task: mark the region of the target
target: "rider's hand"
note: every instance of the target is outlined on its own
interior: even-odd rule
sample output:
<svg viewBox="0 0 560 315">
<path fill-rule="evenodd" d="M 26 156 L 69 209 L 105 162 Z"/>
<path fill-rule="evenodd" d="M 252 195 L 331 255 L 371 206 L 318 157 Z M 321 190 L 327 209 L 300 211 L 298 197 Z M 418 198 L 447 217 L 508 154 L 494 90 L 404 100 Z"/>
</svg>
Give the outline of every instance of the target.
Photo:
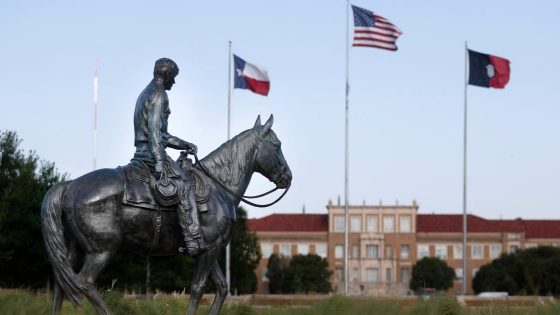
<svg viewBox="0 0 560 315">
<path fill-rule="evenodd" d="M 197 146 L 191 143 L 188 143 L 187 152 L 189 154 L 193 155 L 197 154 L 198 148 L 197 150 Z"/>
</svg>

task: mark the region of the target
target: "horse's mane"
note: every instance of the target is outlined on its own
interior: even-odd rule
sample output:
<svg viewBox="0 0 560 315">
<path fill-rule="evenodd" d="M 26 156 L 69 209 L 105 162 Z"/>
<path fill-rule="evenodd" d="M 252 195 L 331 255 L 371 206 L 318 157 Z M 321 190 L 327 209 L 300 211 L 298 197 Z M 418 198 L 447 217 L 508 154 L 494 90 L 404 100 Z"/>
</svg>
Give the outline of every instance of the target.
<svg viewBox="0 0 560 315">
<path fill-rule="evenodd" d="M 243 180 L 243 174 L 247 173 L 246 168 L 251 165 L 247 165 L 246 157 L 253 155 L 256 149 L 257 133 L 257 129 L 253 128 L 242 132 L 230 140 L 228 140 L 201 160 L 199 160 L 212 176 L 221 182 L 231 187 L 239 185 L 239 181 Z"/>
</svg>

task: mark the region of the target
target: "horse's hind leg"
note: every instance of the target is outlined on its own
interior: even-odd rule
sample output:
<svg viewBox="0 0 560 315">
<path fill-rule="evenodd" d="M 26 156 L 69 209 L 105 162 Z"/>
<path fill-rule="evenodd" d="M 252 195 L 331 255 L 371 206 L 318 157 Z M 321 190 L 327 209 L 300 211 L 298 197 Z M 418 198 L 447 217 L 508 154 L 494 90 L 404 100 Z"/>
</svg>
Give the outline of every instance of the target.
<svg viewBox="0 0 560 315">
<path fill-rule="evenodd" d="M 216 295 L 209 311 L 208 315 L 217 315 L 222 307 L 223 304 L 228 294 L 228 287 L 227 282 L 219 265 L 216 259 L 213 265 L 210 276 L 215 284 L 216 288 Z"/>
<path fill-rule="evenodd" d="M 94 253 L 86 254 L 83 266 L 79 274 L 84 280 L 86 284 L 86 295 L 88 299 L 97 312 L 102 315 L 110 315 L 111 313 L 108 307 L 100 295 L 97 291 L 95 282 L 98 275 L 108 263 L 113 253 L 111 250 L 99 253 Z"/>
</svg>

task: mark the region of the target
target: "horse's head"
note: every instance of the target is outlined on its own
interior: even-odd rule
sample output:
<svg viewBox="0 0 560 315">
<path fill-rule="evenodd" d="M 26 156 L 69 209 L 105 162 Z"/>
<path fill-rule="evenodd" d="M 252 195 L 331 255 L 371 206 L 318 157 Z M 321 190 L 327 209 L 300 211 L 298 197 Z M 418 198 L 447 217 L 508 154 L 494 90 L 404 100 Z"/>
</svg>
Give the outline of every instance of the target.
<svg viewBox="0 0 560 315">
<path fill-rule="evenodd" d="M 274 183 L 279 188 L 286 188 L 290 186 L 292 178 L 292 173 L 283 155 L 281 148 L 281 143 L 274 132 L 271 128 L 273 123 L 273 116 L 271 115 L 267 122 L 261 126 L 260 115 L 257 119 L 253 128 L 258 134 L 260 142 L 256 155 L 256 171 L 264 176 Z"/>
</svg>

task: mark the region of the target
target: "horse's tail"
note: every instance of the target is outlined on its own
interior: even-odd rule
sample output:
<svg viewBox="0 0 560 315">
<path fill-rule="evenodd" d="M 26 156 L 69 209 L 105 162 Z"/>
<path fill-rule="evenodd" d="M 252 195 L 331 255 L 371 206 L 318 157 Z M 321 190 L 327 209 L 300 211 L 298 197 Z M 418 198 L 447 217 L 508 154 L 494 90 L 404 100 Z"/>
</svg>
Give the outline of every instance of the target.
<svg viewBox="0 0 560 315">
<path fill-rule="evenodd" d="M 49 260 L 53 268 L 56 281 L 61 285 L 62 289 L 69 300 L 76 306 L 81 306 L 81 297 L 86 291 L 85 283 L 81 277 L 74 272 L 68 257 L 68 248 L 64 236 L 64 231 L 62 223 L 62 217 L 61 200 L 65 190 L 68 186 L 70 182 L 66 182 L 57 184 L 50 189 L 45 196 L 42 204 L 41 219 L 42 232 L 46 250 Z"/>
</svg>

